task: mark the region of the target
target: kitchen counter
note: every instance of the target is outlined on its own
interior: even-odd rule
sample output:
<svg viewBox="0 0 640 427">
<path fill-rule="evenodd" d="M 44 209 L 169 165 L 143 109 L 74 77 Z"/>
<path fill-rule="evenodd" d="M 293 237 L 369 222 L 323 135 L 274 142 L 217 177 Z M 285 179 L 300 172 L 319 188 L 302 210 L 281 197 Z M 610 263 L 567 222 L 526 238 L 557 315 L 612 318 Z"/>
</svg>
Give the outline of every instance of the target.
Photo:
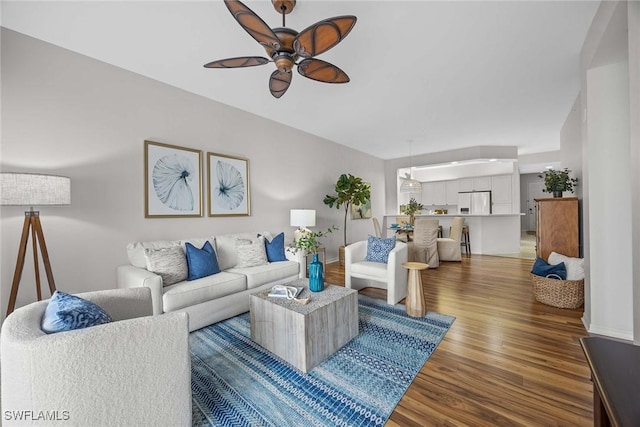
<svg viewBox="0 0 640 427">
<path fill-rule="evenodd" d="M 437 219 L 443 228 L 444 237 L 448 237 L 450 225 L 454 217 L 463 217 L 469 229 L 471 248 L 472 254 L 482 254 L 493 255 L 517 253 L 520 251 L 521 227 L 521 217 L 524 213 L 513 213 L 511 214 L 430 214 L 416 215 L 417 218 Z M 395 215 L 385 215 L 383 219 L 383 226 L 386 230 L 392 223 L 396 223 L 396 216 L 404 216 L 400 214 Z M 387 230 L 388 236 L 392 234 L 394 230 Z"/>
</svg>

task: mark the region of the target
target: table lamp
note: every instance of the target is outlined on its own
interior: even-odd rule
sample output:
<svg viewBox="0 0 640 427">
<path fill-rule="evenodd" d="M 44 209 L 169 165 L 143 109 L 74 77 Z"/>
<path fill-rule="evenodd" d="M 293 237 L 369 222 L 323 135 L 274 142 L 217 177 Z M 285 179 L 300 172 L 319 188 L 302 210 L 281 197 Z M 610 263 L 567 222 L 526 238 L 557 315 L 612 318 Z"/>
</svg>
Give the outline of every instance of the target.
<svg viewBox="0 0 640 427">
<path fill-rule="evenodd" d="M 40 247 L 46 274 L 51 294 L 55 291 L 55 284 L 40 220 L 39 211 L 34 211 L 33 206 L 70 205 L 70 178 L 66 177 L 50 175 L 25 173 L 4 173 L 0 173 L 0 205 L 15 206 L 29 206 L 30 210 L 25 212 L 25 216 L 17 259 L 7 311 L 7 315 L 13 312 L 24 265 L 29 234 L 31 234 L 32 241 L 37 298 L 39 302 L 42 298 L 40 282 L 37 241 Z"/>
<path fill-rule="evenodd" d="M 315 226 L 316 222 L 316 211 L 309 209 L 291 209 L 290 214 L 290 225 L 294 227 L 299 227 L 294 233 L 294 242 L 298 240 L 304 233 L 309 231 L 307 227 Z"/>
</svg>

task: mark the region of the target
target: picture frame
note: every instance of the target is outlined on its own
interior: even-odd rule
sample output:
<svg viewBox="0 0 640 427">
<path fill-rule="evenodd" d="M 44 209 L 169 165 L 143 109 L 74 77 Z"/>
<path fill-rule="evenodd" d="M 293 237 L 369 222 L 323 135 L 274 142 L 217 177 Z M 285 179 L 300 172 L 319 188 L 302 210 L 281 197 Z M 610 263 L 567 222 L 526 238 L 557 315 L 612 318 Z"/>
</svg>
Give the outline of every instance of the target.
<svg viewBox="0 0 640 427">
<path fill-rule="evenodd" d="M 364 219 L 369 219 L 372 217 L 371 206 L 371 200 L 369 197 L 364 204 L 359 205 L 351 204 L 350 208 L 351 214 L 351 220 Z"/>
<path fill-rule="evenodd" d="M 207 175 L 208 191 L 209 195 L 208 200 L 208 214 L 210 217 L 239 216 L 250 216 L 250 190 L 249 167 L 249 159 L 217 153 L 207 152 Z"/>
<path fill-rule="evenodd" d="M 144 164 L 145 218 L 203 217 L 203 207 L 202 151 L 168 144 L 144 140 Z"/>
</svg>

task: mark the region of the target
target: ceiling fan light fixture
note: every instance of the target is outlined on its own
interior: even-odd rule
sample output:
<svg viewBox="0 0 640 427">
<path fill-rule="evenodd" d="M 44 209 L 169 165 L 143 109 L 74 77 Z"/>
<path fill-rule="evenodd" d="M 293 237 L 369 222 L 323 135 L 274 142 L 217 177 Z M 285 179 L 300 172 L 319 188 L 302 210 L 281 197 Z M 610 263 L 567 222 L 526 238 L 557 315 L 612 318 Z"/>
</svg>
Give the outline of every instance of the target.
<svg viewBox="0 0 640 427">
<path fill-rule="evenodd" d="M 293 68 L 296 66 L 300 75 L 313 80 L 326 83 L 346 83 L 350 80 L 346 73 L 336 66 L 314 57 L 332 48 L 344 39 L 351 31 L 357 20 L 355 16 L 340 16 L 319 21 L 299 33 L 292 29 L 286 27 L 285 16 L 295 8 L 296 0 L 272 0 L 273 7 L 282 15 L 282 27 L 272 29 L 254 12 L 239 0 L 224 0 L 226 7 L 242 28 L 264 48 L 276 67 L 269 80 L 269 90 L 274 97 L 279 98 L 285 93 L 291 82 Z M 205 68 L 236 68 L 262 65 L 271 61 L 266 58 L 246 56 L 213 61 L 205 64 Z M 301 57 L 305 59 L 299 63 L 296 61 Z"/>
</svg>

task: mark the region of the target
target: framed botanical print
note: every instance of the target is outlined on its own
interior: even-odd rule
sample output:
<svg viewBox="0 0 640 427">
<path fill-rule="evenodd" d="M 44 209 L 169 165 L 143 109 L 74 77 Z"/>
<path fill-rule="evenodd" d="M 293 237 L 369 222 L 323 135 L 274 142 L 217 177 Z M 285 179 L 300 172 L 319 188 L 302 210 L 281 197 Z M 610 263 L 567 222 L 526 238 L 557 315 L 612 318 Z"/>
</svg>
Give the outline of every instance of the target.
<svg viewBox="0 0 640 427">
<path fill-rule="evenodd" d="M 202 151 L 150 141 L 144 141 L 145 194 L 145 218 L 198 217 L 203 216 L 202 163 Z"/>
<path fill-rule="evenodd" d="M 372 199 L 368 198 L 365 203 L 361 204 L 362 205 L 351 204 L 350 208 L 351 212 L 351 219 L 370 219 L 372 214 L 371 213 L 371 200 Z M 369 186 L 370 188 L 370 183 Z"/>
<path fill-rule="evenodd" d="M 249 159 L 236 157 L 215 153 L 207 152 L 208 182 L 208 187 L 209 195 L 208 200 L 209 216 L 250 216 L 250 210 Z"/>
</svg>

